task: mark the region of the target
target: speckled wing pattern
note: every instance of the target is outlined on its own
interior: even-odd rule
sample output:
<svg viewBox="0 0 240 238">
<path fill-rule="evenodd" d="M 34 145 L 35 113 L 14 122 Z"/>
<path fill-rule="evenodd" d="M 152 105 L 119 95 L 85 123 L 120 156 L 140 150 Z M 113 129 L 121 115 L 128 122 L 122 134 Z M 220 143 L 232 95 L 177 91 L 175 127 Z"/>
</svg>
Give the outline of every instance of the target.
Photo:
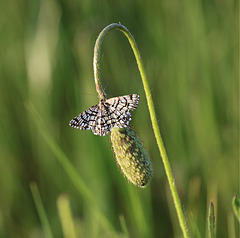
<svg viewBox="0 0 240 238">
<path fill-rule="evenodd" d="M 75 128 L 82 130 L 92 130 L 95 135 L 104 136 L 108 134 L 113 127 L 118 127 L 120 128 L 127 127 L 131 118 L 130 110 L 134 110 L 137 108 L 140 96 L 136 94 L 127 95 L 118 97 L 114 97 L 106 100 L 100 100 L 100 103 L 89 108 L 85 111 L 74 118 L 70 121 L 69 125 Z"/>
</svg>

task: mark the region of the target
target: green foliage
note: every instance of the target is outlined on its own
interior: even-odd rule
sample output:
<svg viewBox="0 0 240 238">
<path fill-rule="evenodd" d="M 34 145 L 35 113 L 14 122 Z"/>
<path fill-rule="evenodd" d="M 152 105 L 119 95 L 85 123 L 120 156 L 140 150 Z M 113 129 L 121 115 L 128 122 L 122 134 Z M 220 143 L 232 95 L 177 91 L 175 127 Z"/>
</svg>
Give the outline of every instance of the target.
<svg viewBox="0 0 240 238">
<path fill-rule="evenodd" d="M 207 207 L 214 189 L 218 200 L 216 218 L 216 232 L 218 237 L 228 237 L 227 221 L 229 212 L 232 212 L 231 203 L 232 196 L 239 188 L 238 175 L 238 117 L 239 113 L 238 90 L 238 43 L 237 4 L 234 0 L 226 1 L 121 1 L 117 3 L 113 1 L 9 1 L 3 0 L 0 9 L 0 198 L 0 237 L 16 238 L 29 237 L 35 238 L 42 237 L 44 230 L 29 187 L 30 181 L 35 181 L 38 187 L 44 209 L 54 237 L 64 237 L 57 205 L 57 199 L 62 192 L 68 194 L 77 238 L 78 237 L 123 237 L 123 235 L 131 237 L 141 237 L 140 227 L 154 237 L 176 237 L 180 234 L 175 211 L 167 206 L 172 203 L 165 190 L 166 178 L 152 129 L 140 77 L 133 54 L 125 37 L 120 32 L 112 32 L 104 42 L 102 50 L 102 83 L 108 97 L 137 93 L 141 96 L 138 109 L 132 113 L 131 125 L 137 131 L 152 162 L 154 172 L 152 180 L 144 190 L 135 188 L 123 178 L 116 164 L 109 140 L 109 136 L 104 137 L 96 136 L 90 131 L 73 130 L 68 124 L 71 119 L 79 113 L 98 102 L 93 78 L 92 61 L 94 43 L 99 32 L 107 25 L 113 22 L 121 22 L 131 31 L 138 44 L 147 74 L 159 124 L 165 144 L 192 237 L 205 237 Z M 235 224 L 233 231 L 239 237 L 239 226 Z M 126 225 L 126 229 L 123 221 L 119 222 L 119 216 L 123 216 Z M 25 105 L 33 105 L 33 110 L 26 109 Z M 88 196 L 89 192 L 94 199 L 93 203 Z"/>
</svg>

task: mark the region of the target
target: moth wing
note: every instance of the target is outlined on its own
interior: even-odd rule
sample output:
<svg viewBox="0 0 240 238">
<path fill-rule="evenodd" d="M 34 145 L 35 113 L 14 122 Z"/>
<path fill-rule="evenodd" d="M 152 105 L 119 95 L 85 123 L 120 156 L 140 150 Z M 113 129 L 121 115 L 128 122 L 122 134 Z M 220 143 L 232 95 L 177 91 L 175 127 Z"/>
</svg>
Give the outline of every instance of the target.
<svg viewBox="0 0 240 238">
<path fill-rule="evenodd" d="M 89 108 L 85 111 L 72 119 L 69 124 L 70 126 L 80 130 L 88 130 L 92 128 L 95 125 L 97 116 L 99 113 L 99 107 L 100 106 L 96 105 Z"/>
</svg>

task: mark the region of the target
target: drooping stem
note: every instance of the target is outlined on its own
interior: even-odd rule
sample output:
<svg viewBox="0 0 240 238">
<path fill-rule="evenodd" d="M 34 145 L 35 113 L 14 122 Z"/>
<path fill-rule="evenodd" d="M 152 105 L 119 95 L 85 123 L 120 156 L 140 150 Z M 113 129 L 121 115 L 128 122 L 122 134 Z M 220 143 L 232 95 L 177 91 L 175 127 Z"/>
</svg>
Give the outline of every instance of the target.
<svg viewBox="0 0 240 238">
<path fill-rule="evenodd" d="M 106 95 L 101 86 L 100 79 L 100 60 L 101 46 L 104 38 L 106 34 L 110 31 L 114 29 L 119 30 L 124 33 L 128 40 L 134 53 L 140 73 L 142 80 L 147 102 L 151 120 L 154 133 L 160 153 L 163 162 L 167 177 L 171 192 L 178 217 L 179 222 L 184 236 L 186 238 L 190 237 L 189 234 L 181 203 L 177 190 L 175 182 L 169 161 L 159 129 L 156 115 L 152 98 L 149 85 L 147 79 L 142 60 L 136 43 L 133 36 L 126 27 L 120 24 L 114 23 L 104 28 L 99 35 L 96 41 L 94 51 L 94 58 L 93 62 L 94 70 L 94 74 L 96 86 L 97 91 L 100 99 L 105 99 Z"/>
<path fill-rule="evenodd" d="M 98 93 L 100 101 L 101 99 L 105 100 L 106 99 L 106 95 L 102 87 L 100 80 L 100 60 L 101 46 L 104 38 L 107 32 L 112 29 L 105 30 L 106 28 L 99 34 L 99 35 L 96 41 L 94 49 L 93 67 L 94 71 L 94 76 L 96 88 L 97 93 Z"/>
</svg>

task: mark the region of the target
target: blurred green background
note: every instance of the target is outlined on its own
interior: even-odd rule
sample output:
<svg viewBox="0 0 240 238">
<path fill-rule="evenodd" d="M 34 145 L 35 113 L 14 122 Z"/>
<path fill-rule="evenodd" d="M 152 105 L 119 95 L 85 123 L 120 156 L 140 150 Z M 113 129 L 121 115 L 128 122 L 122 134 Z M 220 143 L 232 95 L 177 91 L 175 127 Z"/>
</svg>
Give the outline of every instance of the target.
<svg viewBox="0 0 240 238">
<path fill-rule="evenodd" d="M 130 237 L 182 237 L 163 167 L 152 129 L 141 80 L 133 54 L 125 36 L 120 31 L 113 31 L 105 38 L 102 50 L 101 70 L 103 87 L 109 97 L 138 93 L 141 98 L 138 108 L 132 113 L 133 119 L 131 125 L 143 141 L 153 165 L 154 175 L 149 185 L 144 189 L 136 188 L 124 178 L 116 164 L 109 140 L 109 135 L 102 137 L 93 135 L 92 131 L 80 131 L 67 126 L 70 120 L 89 107 L 98 103 L 93 76 L 92 63 L 94 43 L 101 30 L 107 25 L 114 22 L 120 22 L 127 27 L 134 36 L 141 53 L 150 85 L 161 132 L 167 150 L 189 228 L 192 237 L 207 237 L 206 219 L 210 200 L 215 204 L 217 237 L 239 237 L 238 222 L 233 216 L 231 204 L 233 195 L 239 192 L 239 133 L 238 30 L 238 1 L 227 0 L 211 1 L 201 0 L 121 1 L 54 0 L 32 1 L 2 0 L 0 10 L 0 238 L 33 237 L 72 237 L 63 232 L 64 217 L 68 217 L 66 212 L 61 215 L 62 199 L 69 204 L 76 237 L 126 237 L 128 232 Z M 40 220 L 41 214 L 37 209 L 29 185 L 33 181 L 37 184 L 47 218 Z M 72 178 L 67 165 L 60 161 L 67 161 L 63 154 L 77 172 Z M 47 233 L 42 222 L 48 220 L 51 232 Z"/>
</svg>

